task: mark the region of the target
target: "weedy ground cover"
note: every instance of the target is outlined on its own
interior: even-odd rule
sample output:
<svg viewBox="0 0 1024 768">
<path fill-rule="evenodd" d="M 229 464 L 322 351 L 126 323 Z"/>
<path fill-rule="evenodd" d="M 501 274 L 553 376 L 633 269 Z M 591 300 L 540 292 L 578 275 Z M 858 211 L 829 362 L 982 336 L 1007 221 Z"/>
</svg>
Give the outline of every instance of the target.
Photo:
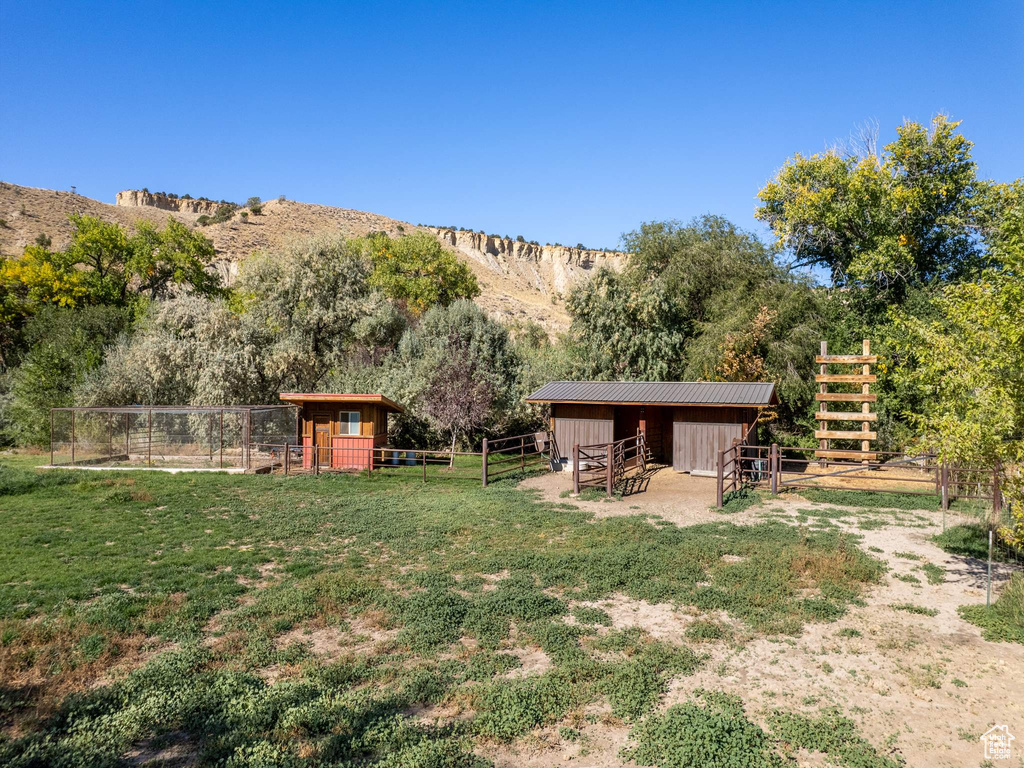
<svg viewBox="0 0 1024 768">
<path fill-rule="evenodd" d="M 643 724 L 674 677 L 691 673 L 701 664 L 701 643 L 728 633 L 714 622 L 695 623 L 690 646 L 657 641 L 640 630 L 610 630 L 607 612 L 581 605 L 619 594 L 653 603 L 671 602 L 709 613 L 723 611 L 754 634 L 798 634 L 806 623 L 838 619 L 884 569 L 838 530 L 805 530 L 774 521 L 741 527 L 725 521 L 679 529 L 628 516 L 597 520 L 568 503 L 547 503 L 508 480 L 483 490 L 473 483 L 421 483 L 385 476 L 284 477 L 130 472 L 37 472 L 23 459 L 0 464 L 0 584 L 0 762 L 7 764 L 113 765 L 139 741 L 184 733 L 202 765 L 350 764 L 379 760 L 381 765 L 478 765 L 474 743 L 515 740 L 536 726 L 561 722 L 602 699 L 623 722 Z M 539 674 L 509 678 L 522 648 L 539 648 L 551 664 Z M 409 716 L 410 711 L 440 705 L 466 713 L 444 725 Z M 328 629 L 343 641 L 335 654 L 318 653 L 303 632 Z M 359 646 L 351 627 L 375 624 L 388 639 Z"/>
</svg>

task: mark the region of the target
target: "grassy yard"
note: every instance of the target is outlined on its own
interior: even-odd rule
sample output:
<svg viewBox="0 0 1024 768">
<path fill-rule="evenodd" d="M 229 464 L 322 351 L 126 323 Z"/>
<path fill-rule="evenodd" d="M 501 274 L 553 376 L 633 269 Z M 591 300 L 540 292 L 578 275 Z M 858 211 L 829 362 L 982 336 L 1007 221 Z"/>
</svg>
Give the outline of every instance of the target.
<svg viewBox="0 0 1024 768">
<path fill-rule="evenodd" d="M 0 763 L 7 765 L 115 765 L 184 744 L 198 765 L 488 765 L 480 747 L 519 741 L 539 726 L 557 724 L 568 740 L 600 705 L 608 716 L 634 729 L 634 744 L 621 756 L 643 765 L 700 765 L 712 758 L 780 765 L 787 749 L 803 747 L 866 766 L 896 765 L 858 737 L 852 723 L 832 711 L 797 728 L 799 716 L 777 711 L 763 727 L 749 720 L 740 702 L 714 692 L 658 715 L 656 707 L 672 679 L 692 674 L 707 662 L 702 643 L 725 635 L 798 637 L 808 624 L 837 620 L 886 569 L 838 528 L 795 526 L 772 520 L 742 526 L 724 520 L 682 528 L 628 516 L 596 520 L 570 503 L 550 503 L 515 487 L 514 477 L 482 489 L 473 481 L 424 483 L 385 475 L 297 477 L 34 470 L 31 459 L 14 457 L 0 463 Z M 615 595 L 688 607 L 700 619 L 678 643 L 655 638 L 640 629 L 615 628 L 595 602 Z M 523 668 L 532 652 L 549 660 L 539 671 Z M 824 741 L 804 745 L 792 733 L 813 734 L 818 728 Z M 689 722 L 692 738 L 672 724 Z"/>
</svg>

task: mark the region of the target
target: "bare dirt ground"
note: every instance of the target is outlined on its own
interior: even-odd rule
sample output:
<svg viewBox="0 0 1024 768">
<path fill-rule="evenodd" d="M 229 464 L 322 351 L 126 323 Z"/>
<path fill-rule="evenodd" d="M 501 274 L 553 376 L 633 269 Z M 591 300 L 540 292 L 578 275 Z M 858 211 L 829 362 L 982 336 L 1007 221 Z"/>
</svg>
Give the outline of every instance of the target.
<svg viewBox="0 0 1024 768">
<path fill-rule="evenodd" d="M 853 607 L 845 617 L 833 623 L 809 624 L 798 638 L 742 637 L 700 644 L 708 659 L 694 675 L 676 678 L 662 704 L 662 709 L 687 700 L 697 688 L 726 691 L 742 697 L 750 717 L 762 723 L 773 708 L 814 713 L 823 707 L 836 706 L 858 723 L 864 736 L 882 751 L 897 749 L 911 767 L 954 768 L 983 765 L 983 748 L 978 737 L 995 724 L 1007 725 L 1011 733 L 1024 734 L 1024 645 L 984 641 L 980 629 L 958 617 L 957 606 L 985 603 L 985 562 L 944 553 L 930 538 L 942 530 L 941 512 L 850 510 L 850 519 L 833 523 L 862 538 L 861 546 L 885 562 L 891 572 L 866 595 L 864 607 Z M 662 471 L 652 476 L 646 492 L 615 501 L 573 502 L 601 517 L 638 514 L 661 518 L 682 526 L 718 520 L 750 525 L 770 517 L 794 519 L 813 509 L 837 509 L 836 505 L 815 504 L 790 494 L 729 516 L 708 508 L 714 503 L 714 480 Z M 593 723 L 581 722 L 582 738 L 569 744 L 552 728 L 519 745 L 486 753 L 500 766 L 538 766 L 564 763 L 605 768 L 622 764 L 619 752 L 628 739 L 628 727 L 606 716 Z M 595 604 L 609 612 L 616 627 L 639 626 L 660 639 L 682 642 L 682 632 L 696 616 L 688 606 L 651 605 L 621 596 Z M 569 486 L 569 475 L 555 473 L 524 482 L 552 501 Z M 944 582 L 931 585 L 920 567 L 934 564 L 944 571 Z M 1011 573 L 1008 565 L 994 569 L 994 595 Z M 933 617 L 893 608 L 902 603 L 937 612 Z M 857 523 L 866 517 L 887 522 L 881 527 L 858 528 Z M 1012 765 L 1017 766 L 1024 751 L 1015 746 Z M 810 756 L 800 764 L 820 765 L 820 756 Z"/>
</svg>

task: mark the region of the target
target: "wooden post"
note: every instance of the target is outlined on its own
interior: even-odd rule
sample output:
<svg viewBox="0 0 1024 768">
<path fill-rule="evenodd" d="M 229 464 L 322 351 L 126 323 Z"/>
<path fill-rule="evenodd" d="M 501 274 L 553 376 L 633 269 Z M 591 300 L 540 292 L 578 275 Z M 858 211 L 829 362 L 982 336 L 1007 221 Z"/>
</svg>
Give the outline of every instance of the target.
<svg viewBox="0 0 1024 768">
<path fill-rule="evenodd" d="M 73 409 L 71 412 L 71 465 L 74 466 L 76 462 L 76 413 Z"/>
<path fill-rule="evenodd" d="M 223 468 L 224 464 L 223 457 L 223 450 L 224 412 L 222 408 L 220 411 L 219 424 L 219 467 Z"/>
<path fill-rule="evenodd" d="M 719 451 L 717 470 L 717 489 L 716 504 L 719 509 L 723 508 L 724 504 L 724 468 L 725 456 L 726 450 Z"/>
<path fill-rule="evenodd" d="M 579 444 L 574 442 L 572 457 L 573 457 L 573 494 L 577 496 L 580 492 L 579 475 L 580 468 L 579 464 L 580 460 L 579 453 Z"/>
<path fill-rule="evenodd" d="M 209 460 L 212 464 L 214 449 L 213 441 L 214 419 L 214 415 L 212 411 L 210 412 L 209 429 L 210 433 L 209 454 Z"/>
<path fill-rule="evenodd" d="M 288 477 L 290 466 L 290 445 L 286 443 L 285 446 L 285 452 L 283 466 L 284 464 L 284 474 Z"/>
<path fill-rule="evenodd" d="M 943 531 L 945 531 L 945 518 L 949 505 L 949 472 L 947 463 L 944 461 L 941 466 L 940 475 L 940 482 L 941 504 L 943 515 Z"/>
<path fill-rule="evenodd" d="M 862 341 L 862 354 L 866 356 L 870 355 L 870 342 L 867 338 Z M 865 454 L 871 449 L 871 443 L 869 439 L 861 440 L 861 449 Z M 866 401 L 861 404 L 861 410 L 862 414 L 870 414 L 870 403 Z M 869 421 L 865 420 L 862 424 L 861 433 L 868 433 L 871 429 L 871 425 Z M 869 363 L 862 366 L 862 374 L 866 376 L 871 374 L 871 367 Z M 862 395 L 868 395 L 870 391 L 870 385 L 866 382 L 862 384 Z M 867 465 L 871 459 L 865 458 L 863 463 Z"/>
<path fill-rule="evenodd" d="M 819 450 L 826 451 L 829 449 L 830 441 L 826 438 L 819 439 Z M 825 357 L 828 353 L 828 346 L 827 341 L 820 341 L 820 354 Z M 819 389 L 820 394 L 827 394 L 828 390 L 828 383 L 821 382 Z M 819 371 L 821 375 L 827 375 L 828 371 L 828 367 L 827 363 L 821 363 Z M 822 400 L 819 404 L 819 411 L 824 413 L 828 410 L 826 401 Z M 823 430 L 828 430 L 828 420 L 821 420 L 819 429 Z M 827 462 L 823 460 L 819 460 L 819 466 L 823 467 L 827 466 Z"/>
<path fill-rule="evenodd" d="M 520 436 L 521 461 L 521 471 L 525 471 L 525 436 Z"/>
<path fill-rule="evenodd" d="M 779 447 L 777 443 L 772 443 L 770 450 L 770 472 L 771 476 L 770 481 L 772 496 L 777 495 L 778 491 L 778 485 L 780 466 L 780 460 Z"/>
<path fill-rule="evenodd" d="M 112 449 L 112 442 L 113 424 L 111 415 L 108 412 L 107 416 L 108 422 L 108 455 L 107 453 L 108 460 L 113 456 Z"/>
<path fill-rule="evenodd" d="M 481 455 L 482 459 L 481 469 L 482 483 L 482 487 L 486 488 L 488 484 L 488 455 L 489 451 L 487 438 L 483 438 L 482 445 L 482 451 Z"/>
<path fill-rule="evenodd" d="M 421 450 L 422 466 L 422 480 L 425 484 L 427 482 L 426 465 L 426 453 Z"/>
<path fill-rule="evenodd" d="M 1002 505 L 1000 485 L 1000 463 L 997 458 L 994 466 L 993 473 L 993 484 L 992 488 L 993 500 L 993 514 L 997 523 L 1002 509 Z"/>
<path fill-rule="evenodd" d="M 606 495 L 610 498 L 613 494 L 613 473 L 614 451 L 614 443 L 608 443 L 606 450 Z"/>
<path fill-rule="evenodd" d="M 151 467 L 152 465 L 151 459 L 152 447 L 152 409 L 149 409 L 148 414 L 148 428 L 147 451 L 147 465 Z"/>
<path fill-rule="evenodd" d="M 54 462 L 54 444 L 53 440 L 54 424 L 54 411 L 51 407 L 50 412 L 50 465 L 53 466 Z"/>
</svg>

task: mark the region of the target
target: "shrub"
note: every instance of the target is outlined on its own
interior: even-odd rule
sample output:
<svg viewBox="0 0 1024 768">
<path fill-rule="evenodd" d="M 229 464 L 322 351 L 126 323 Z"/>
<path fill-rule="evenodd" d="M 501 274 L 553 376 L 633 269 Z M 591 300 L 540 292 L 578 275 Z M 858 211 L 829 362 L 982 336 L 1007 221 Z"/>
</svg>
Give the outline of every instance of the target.
<svg viewBox="0 0 1024 768">
<path fill-rule="evenodd" d="M 648 717 L 630 735 L 636 746 L 623 749 L 623 756 L 642 766 L 658 766 L 662 768 L 700 768 L 704 766 L 743 766 L 747 768 L 781 768 L 783 761 L 774 753 L 772 741 L 762 729 L 746 717 L 741 701 L 738 697 L 701 690 L 695 692 L 695 701 L 673 706 L 662 715 Z"/>
<path fill-rule="evenodd" d="M 994 642 L 1015 642 L 1024 644 L 1024 574 L 1015 573 L 995 602 L 990 607 L 980 606 L 963 606 L 958 609 L 960 616 L 965 620 L 982 628 L 984 639 Z"/>
</svg>

